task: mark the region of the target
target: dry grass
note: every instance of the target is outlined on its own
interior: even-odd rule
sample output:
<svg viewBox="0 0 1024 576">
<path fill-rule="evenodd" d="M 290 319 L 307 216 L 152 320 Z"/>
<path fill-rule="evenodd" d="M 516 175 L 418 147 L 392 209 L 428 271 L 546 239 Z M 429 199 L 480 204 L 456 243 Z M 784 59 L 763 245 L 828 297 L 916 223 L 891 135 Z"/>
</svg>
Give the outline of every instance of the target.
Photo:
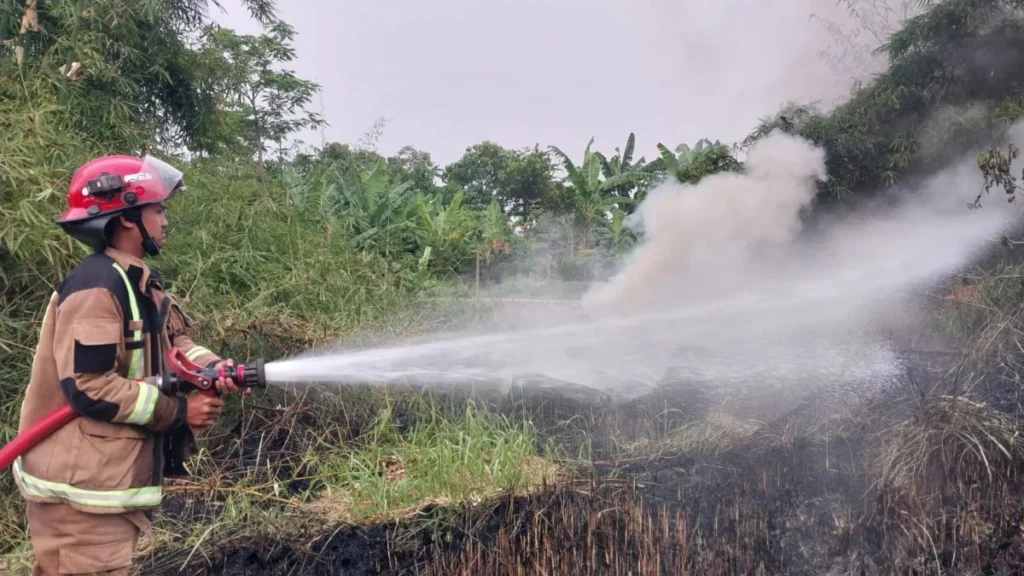
<svg viewBox="0 0 1024 576">
<path fill-rule="evenodd" d="M 840 418 L 824 410 L 761 424 L 735 421 L 722 409 L 690 413 L 682 406 L 625 413 L 571 402 L 546 402 L 535 411 L 505 419 L 448 397 L 410 390 L 401 393 L 361 388 L 295 390 L 288 398 L 263 397 L 244 407 L 234 398 L 226 422 L 202 440 L 215 449 L 196 461 L 197 482 L 174 484 L 168 492 L 175 505 L 139 556 L 141 573 L 171 570 L 274 535 L 315 557 L 299 543 L 322 542 L 342 526 L 413 526 L 427 522 L 432 530 L 447 530 L 464 507 L 466 539 L 436 552 L 425 570 L 430 573 L 467 574 L 501 568 L 507 573 L 553 574 L 584 570 L 594 573 L 785 573 L 780 559 L 791 553 L 779 540 L 789 538 L 808 548 L 824 547 L 842 567 L 850 554 L 884 553 L 894 570 L 948 573 L 950 565 L 980 570 L 990 546 L 1015 525 L 1009 511 L 1021 494 L 1017 487 L 1022 451 L 1017 418 L 982 395 L 992 381 L 992 358 L 999 359 L 1001 385 L 1012 384 L 1016 330 L 1012 314 L 1001 313 L 1011 298 L 985 312 L 975 353 L 937 379 L 908 388 L 897 404 L 887 399 Z M 641 475 L 609 479 L 606 488 L 571 492 L 569 469 L 546 457 L 528 420 L 539 426 L 541 411 L 560 429 L 573 430 L 590 441 L 614 439 L 617 456 L 655 469 L 675 456 L 694 457 L 708 466 L 688 467 L 660 476 L 703 493 L 685 496 L 671 483 L 654 508 L 636 486 Z M 534 503 L 513 511 L 499 524 L 484 522 L 495 503 L 511 493 Z M 829 446 L 862 438 L 867 444 L 841 447 L 856 465 L 843 468 L 832 463 Z M 882 549 L 854 549 L 852 542 L 878 527 Z M 815 491 L 830 477 L 857 487 L 824 495 Z M 731 469 L 719 485 L 697 478 L 718 464 Z M 862 501 L 863 483 L 873 485 L 877 504 Z M 786 514 L 786 529 L 773 524 L 772 514 Z M 971 303 L 976 307 L 987 298 L 981 289 Z"/>
<path fill-rule="evenodd" d="M 168 498 L 176 502 L 158 520 L 154 538 L 139 552 L 140 571 L 170 570 L 174 565 L 199 560 L 212 549 L 253 538 L 275 537 L 302 540 L 304 536 L 331 531 L 340 525 L 385 523 L 415 517 L 426 508 L 479 504 L 506 494 L 527 494 L 567 479 L 559 466 L 539 452 L 531 429 L 465 403 L 433 403 L 424 396 L 411 393 L 396 395 L 381 390 L 340 391 L 350 406 L 361 407 L 361 413 L 333 412 L 341 401 L 324 392 L 282 411 L 248 416 L 252 442 L 231 452 L 199 455 L 196 482 L 178 482 L 168 486 Z"/>
<path fill-rule="evenodd" d="M 777 534 L 771 528 L 771 515 L 756 502 L 766 494 L 753 485 L 742 490 L 734 479 L 723 490 L 738 497 L 704 507 L 697 503 L 699 496 L 694 494 L 694 505 L 656 505 L 649 502 L 637 483 L 618 484 L 597 482 L 581 490 L 558 488 L 530 501 L 509 502 L 488 516 L 510 519 L 479 533 L 483 536 L 469 539 L 457 549 L 437 548 L 423 570 L 410 570 L 411 573 L 434 575 L 506 574 L 513 575 L 600 574 L 706 574 L 713 575 L 786 573 L 779 570 Z M 476 533 L 467 519 L 460 526 Z"/>
<path fill-rule="evenodd" d="M 927 402 L 913 418 L 881 432 L 882 446 L 876 465 L 880 485 L 892 494 L 915 500 L 924 495 L 920 491 L 922 487 L 934 485 L 938 478 L 974 479 L 980 473 L 989 483 L 1006 473 L 1008 465 L 1015 465 L 1024 454 L 1024 445 L 1017 425 L 1009 416 L 995 411 L 986 405 L 961 397 L 943 396 Z"/>
<path fill-rule="evenodd" d="M 683 455 L 697 457 L 710 457 L 735 448 L 748 439 L 761 427 L 758 423 L 739 421 L 723 410 L 714 410 L 703 419 L 685 423 L 671 429 L 659 437 L 648 436 L 619 444 L 619 457 L 623 459 L 636 459 L 655 460 L 666 457 Z"/>
<path fill-rule="evenodd" d="M 952 563 L 951 557 L 959 555 L 958 565 L 980 569 L 983 558 L 980 546 L 1007 517 L 1014 499 L 1020 496 L 1019 481 L 1024 462 L 1024 447 L 1019 426 L 1012 417 L 968 398 L 944 396 L 928 400 L 910 419 L 878 432 L 869 465 L 879 493 L 886 549 L 898 563 L 906 559 L 930 557 L 939 571 Z"/>
<path fill-rule="evenodd" d="M 199 439 L 202 450 L 191 464 L 194 479 L 168 481 L 163 512 L 157 517 L 152 536 L 142 541 L 137 557 L 139 573 L 162 573 L 202 559 L 214 550 L 253 538 L 279 537 L 299 541 L 352 523 L 370 525 L 417 517 L 427 508 L 482 504 L 506 494 L 527 495 L 568 480 L 567 471 L 542 451 L 530 425 L 512 421 L 461 398 L 413 391 L 399 392 L 367 388 L 329 390 L 303 389 L 253 401 L 258 405 L 245 406 L 235 398 L 224 421 Z M 28 567 L 31 559 L 25 538 L 3 560 L 11 565 L 9 572 Z"/>
</svg>

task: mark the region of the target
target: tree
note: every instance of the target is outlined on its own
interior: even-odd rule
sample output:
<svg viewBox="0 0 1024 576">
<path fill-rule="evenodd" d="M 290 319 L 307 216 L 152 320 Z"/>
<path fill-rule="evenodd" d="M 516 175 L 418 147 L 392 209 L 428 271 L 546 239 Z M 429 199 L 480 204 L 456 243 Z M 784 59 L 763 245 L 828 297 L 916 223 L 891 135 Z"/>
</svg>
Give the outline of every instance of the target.
<svg viewBox="0 0 1024 576">
<path fill-rule="evenodd" d="M 494 199 L 502 195 L 502 187 L 501 175 L 514 160 L 514 152 L 490 141 L 486 141 L 467 148 L 465 153 L 461 158 L 444 169 L 442 177 L 446 184 L 463 189 L 465 193 L 465 206 L 476 209 L 485 207 Z"/>
<path fill-rule="evenodd" d="M 237 137 L 250 150 L 255 153 L 260 172 L 260 182 L 266 182 L 266 166 L 265 159 L 269 143 L 276 143 L 280 158 L 284 156 L 284 141 L 292 134 L 304 128 L 322 125 L 324 121 L 317 113 L 305 110 L 319 87 L 316 83 L 298 78 L 291 70 L 276 70 L 275 65 L 292 61 L 296 55 L 291 44 L 295 30 L 284 21 L 276 20 L 268 28 L 268 33 L 259 35 L 237 35 L 234 31 L 214 25 L 206 27 L 203 36 L 203 51 L 211 73 L 217 76 L 217 90 L 223 103 L 225 121 L 235 129 L 227 132 L 227 138 Z"/>
<path fill-rule="evenodd" d="M 544 197 L 552 190 L 553 168 L 547 155 L 536 148 L 519 151 L 504 148 L 492 142 L 483 142 L 468 148 L 462 158 L 446 167 L 443 174 L 444 181 L 450 186 L 465 190 L 466 206 L 478 211 L 487 208 L 493 199 L 497 199 L 505 215 L 527 219 Z"/>
<path fill-rule="evenodd" d="M 329 219 L 335 222 L 348 235 L 350 248 L 357 250 L 373 249 L 386 256 L 394 256 L 401 252 L 413 252 L 416 247 L 408 228 L 416 206 L 415 201 L 416 195 L 411 182 L 407 181 L 397 184 L 389 179 L 386 161 L 381 159 L 372 170 L 361 171 L 356 179 L 345 179 L 338 170 L 328 169 L 324 184 L 322 206 Z"/>
<path fill-rule="evenodd" d="M 774 114 L 760 118 L 758 123 L 754 130 L 749 133 L 739 147 L 747 149 L 757 141 L 777 130 L 790 134 L 800 134 L 809 121 L 813 118 L 822 116 L 820 112 L 813 104 L 799 104 L 795 102 L 787 102 L 779 111 Z"/>
<path fill-rule="evenodd" d="M 846 9 L 847 19 L 855 23 L 852 28 L 837 21 L 812 14 L 811 20 L 820 24 L 834 38 L 834 44 L 822 50 L 818 54 L 836 74 L 837 78 L 849 79 L 851 93 L 859 89 L 870 75 L 884 70 L 884 55 L 877 50 L 908 20 L 934 4 L 934 0 L 838 0 Z"/>
<path fill-rule="evenodd" d="M 511 243 L 514 237 L 509 224 L 496 199 L 495 199 L 481 215 L 476 231 L 477 244 L 475 254 L 475 291 L 479 291 L 482 269 L 491 263 L 491 259 L 502 254 L 506 256 L 511 255 Z"/>
<path fill-rule="evenodd" d="M 392 181 L 410 181 L 414 189 L 425 194 L 432 194 L 438 190 L 437 181 L 440 171 L 427 152 L 418 150 L 411 146 L 403 146 L 396 155 L 388 158 L 387 163 L 390 177 Z"/>
<path fill-rule="evenodd" d="M 607 159 L 599 152 L 595 152 L 601 160 L 603 173 L 606 178 L 611 178 L 623 174 L 641 174 L 647 176 L 635 182 L 627 184 L 612 190 L 613 194 L 626 198 L 637 198 L 638 193 L 642 196 L 645 187 L 658 178 L 659 174 L 656 165 L 648 165 L 645 158 L 641 157 L 637 162 L 633 163 L 633 155 L 635 148 L 635 134 L 630 132 L 624 149 L 620 152 L 619 148 L 615 149 L 615 155 Z M 624 207 L 625 214 L 631 213 L 636 204 L 631 204 Z"/>
<path fill-rule="evenodd" d="M 576 213 L 580 221 L 580 238 L 579 247 L 584 250 L 592 248 L 592 227 L 595 220 L 607 222 L 607 214 L 618 206 L 632 203 L 631 199 L 611 194 L 612 190 L 623 186 L 639 184 L 647 179 L 648 175 L 639 173 L 629 173 L 621 174 L 601 180 L 602 163 L 600 154 L 590 151 L 595 140 L 591 138 L 584 152 L 582 163 L 577 167 L 565 153 L 556 147 L 551 147 L 552 151 L 561 158 L 566 174 L 565 180 L 571 185 L 571 194 Z"/>
<path fill-rule="evenodd" d="M 624 150 L 620 152 L 619 148 L 615 149 L 616 154 L 607 160 L 602 153 L 596 152 L 601 159 L 603 172 L 606 178 L 640 169 L 645 165 L 645 158 L 641 157 L 634 166 L 632 160 L 635 147 L 635 134 L 630 132 Z"/>
<path fill-rule="evenodd" d="M 474 215 L 462 205 L 463 194 L 460 190 L 446 206 L 441 195 L 416 195 L 416 206 L 415 233 L 420 248 L 428 258 L 431 268 L 443 275 L 459 272 L 473 257 L 477 223 Z"/>
<path fill-rule="evenodd" d="M 695 184 L 706 176 L 725 171 L 739 171 L 743 166 L 734 158 L 729 148 L 718 141 L 712 142 L 705 138 L 698 141 L 692 149 L 684 143 L 677 146 L 674 153 L 661 143 L 657 145 L 662 157 L 654 163 L 681 183 Z"/>
<path fill-rule="evenodd" d="M 18 75 L 31 81 L 18 89 L 38 92 L 37 101 L 51 94 L 57 96 L 62 108 L 51 116 L 61 115 L 62 129 L 78 132 L 93 142 L 107 144 L 116 149 L 140 151 L 146 144 L 206 151 L 216 103 L 197 75 L 199 60 L 186 39 L 208 22 L 209 0 L 169 0 L 158 2 L 139 2 L 135 0 L 112 0 L 86 3 L 75 0 L 26 1 L 6 0 L 0 12 L 0 78 Z M 274 20 L 273 0 L 243 0 L 242 4 L 262 24 Z M 21 98 L 24 94 L 5 93 L 13 86 L 0 87 L 0 99 Z"/>
<path fill-rule="evenodd" d="M 554 168 L 547 154 L 536 148 L 518 151 L 515 161 L 499 174 L 504 191 L 499 198 L 507 215 L 527 220 L 545 196 L 551 192 L 554 175 Z"/>
<path fill-rule="evenodd" d="M 86 4 L 73 0 L 34 1 L 8 0 L 0 11 L 0 78 L 23 78 L 26 82 L 0 83 L 0 100 L 19 99 L 42 101 L 54 96 L 61 106 L 50 115 L 67 132 L 75 132 L 95 142 L 136 151 L 158 139 L 196 146 L 207 125 L 212 103 L 196 84 L 192 56 L 181 33 L 205 18 L 206 1 L 144 3 L 122 0 Z"/>
<path fill-rule="evenodd" d="M 1020 10 L 1024 3 L 1020 0 L 945 0 L 907 21 L 878 48 L 888 59 L 888 69 L 855 93 L 850 100 L 827 115 L 807 117 L 798 134 L 826 148 L 828 180 L 820 187 L 819 202 L 845 201 L 892 185 L 909 176 L 923 176 L 973 148 L 980 148 L 1000 135 L 1022 111 L 1011 103 L 1021 98 L 1024 87 L 1024 22 Z"/>
</svg>

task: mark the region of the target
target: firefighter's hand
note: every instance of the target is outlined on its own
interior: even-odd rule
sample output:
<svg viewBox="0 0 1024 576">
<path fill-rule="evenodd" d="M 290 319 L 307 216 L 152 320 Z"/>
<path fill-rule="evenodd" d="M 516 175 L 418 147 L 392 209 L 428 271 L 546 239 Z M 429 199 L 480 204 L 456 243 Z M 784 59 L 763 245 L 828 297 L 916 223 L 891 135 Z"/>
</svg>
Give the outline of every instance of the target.
<svg viewBox="0 0 1024 576">
<path fill-rule="evenodd" d="M 215 385 L 217 389 L 221 394 L 238 392 L 240 390 L 231 377 L 227 378 L 220 378 L 216 381 Z M 220 362 L 215 365 L 216 368 L 224 368 L 226 372 L 230 372 L 230 368 L 234 367 L 234 362 L 231 358 Z M 252 390 L 248 387 L 243 390 L 246 395 L 251 394 Z"/>
<path fill-rule="evenodd" d="M 199 393 L 189 394 L 187 401 L 187 414 L 186 419 L 189 426 L 197 431 L 202 431 L 212 426 L 219 415 L 225 402 L 219 398 Z"/>
</svg>

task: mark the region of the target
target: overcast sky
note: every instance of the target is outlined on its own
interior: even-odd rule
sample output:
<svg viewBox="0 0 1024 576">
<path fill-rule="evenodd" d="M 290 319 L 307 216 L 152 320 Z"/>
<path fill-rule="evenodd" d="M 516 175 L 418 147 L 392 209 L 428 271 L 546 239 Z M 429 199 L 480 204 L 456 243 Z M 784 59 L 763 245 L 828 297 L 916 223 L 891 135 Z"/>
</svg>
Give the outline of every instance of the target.
<svg viewBox="0 0 1024 576">
<path fill-rule="evenodd" d="M 459 158 L 467 146 L 488 139 L 513 148 L 556 145 L 577 158 L 592 135 L 597 149 L 610 153 L 623 145 L 630 131 L 637 133 L 637 156 L 656 157 L 656 144 L 692 143 L 704 136 L 729 142 L 741 139 L 761 116 L 775 112 L 785 100 L 818 98 L 830 101 L 846 92 L 817 53 L 832 41 L 821 25 L 808 21 L 812 13 L 843 19 L 844 10 L 832 0 L 365 0 L 278 0 L 278 15 L 297 29 L 295 72 L 322 85 L 323 113 L 330 125 L 325 132 L 326 140 L 355 143 L 380 116 L 389 118 L 378 151 L 390 155 L 406 144 L 425 150 L 442 166 Z M 247 34 L 261 30 L 236 0 L 221 0 L 227 14 L 214 8 L 211 15 L 221 24 Z M 319 146 L 320 135 L 312 134 L 305 141 Z"/>
</svg>

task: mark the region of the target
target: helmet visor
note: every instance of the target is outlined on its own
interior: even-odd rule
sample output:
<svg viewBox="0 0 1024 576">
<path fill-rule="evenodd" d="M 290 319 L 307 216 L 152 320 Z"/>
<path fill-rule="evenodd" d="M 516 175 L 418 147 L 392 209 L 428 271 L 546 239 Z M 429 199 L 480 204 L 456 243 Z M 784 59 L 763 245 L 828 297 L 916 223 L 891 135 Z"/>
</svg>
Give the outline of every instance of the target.
<svg viewBox="0 0 1024 576">
<path fill-rule="evenodd" d="M 185 191 L 185 187 L 183 179 L 183 173 L 179 170 L 159 159 L 149 155 L 143 156 L 143 162 L 139 172 L 140 177 L 158 181 L 163 189 L 166 193 L 168 199 L 172 197 L 177 193 Z"/>
</svg>

